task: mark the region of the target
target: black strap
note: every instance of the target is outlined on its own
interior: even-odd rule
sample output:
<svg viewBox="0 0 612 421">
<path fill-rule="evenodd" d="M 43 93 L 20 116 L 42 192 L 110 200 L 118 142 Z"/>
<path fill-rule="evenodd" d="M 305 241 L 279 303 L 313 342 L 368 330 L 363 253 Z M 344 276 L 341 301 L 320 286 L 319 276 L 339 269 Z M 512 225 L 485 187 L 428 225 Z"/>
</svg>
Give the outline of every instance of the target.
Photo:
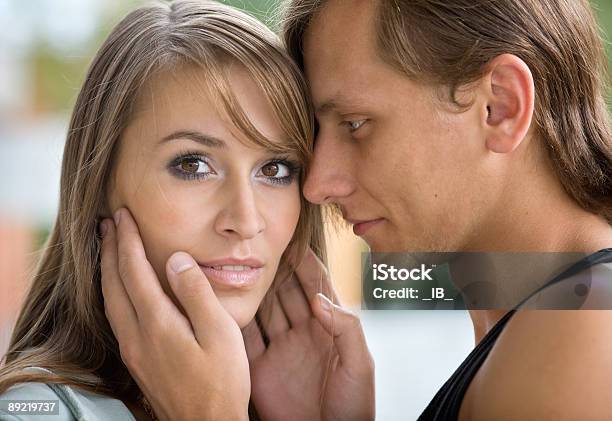
<svg viewBox="0 0 612 421">
<path fill-rule="evenodd" d="M 560 281 L 583 271 L 597 264 L 612 262 L 612 247 L 601 250 L 582 259 L 552 279 L 529 296 L 513 309 L 509 311 L 494 325 L 440 389 L 418 419 L 420 421 L 451 421 L 457 419 L 463 398 L 472 380 L 487 357 L 505 326 L 520 305 L 543 289 Z"/>
</svg>

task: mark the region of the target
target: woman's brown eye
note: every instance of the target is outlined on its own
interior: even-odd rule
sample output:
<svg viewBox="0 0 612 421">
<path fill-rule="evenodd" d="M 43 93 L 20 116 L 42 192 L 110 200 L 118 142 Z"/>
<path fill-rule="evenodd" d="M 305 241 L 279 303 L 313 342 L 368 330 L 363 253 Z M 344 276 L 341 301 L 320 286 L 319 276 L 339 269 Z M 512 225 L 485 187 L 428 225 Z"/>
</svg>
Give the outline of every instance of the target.
<svg viewBox="0 0 612 421">
<path fill-rule="evenodd" d="M 179 156 L 169 163 L 168 169 L 172 175 L 181 179 L 192 180 L 202 180 L 207 179 L 211 176 L 216 175 L 215 171 L 207 161 L 207 158 L 201 155 L 189 154 L 191 155 L 185 155 Z"/>
<path fill-rule="evenodd" d="M 265 176 L 270 177 L 274 177 L 278 174 L 279 170 L 278 164 L 274 163 L 269 163 L 262 167 L 262 172 Z"/>
<path fill-rule="evenodd" d="M 181 169 L 186 172 L 195 173 L 199 172 L 198 171 L 199 165 L 200 160 L 196 158 L 187 158 L 181 162 Z"/>
</svg>

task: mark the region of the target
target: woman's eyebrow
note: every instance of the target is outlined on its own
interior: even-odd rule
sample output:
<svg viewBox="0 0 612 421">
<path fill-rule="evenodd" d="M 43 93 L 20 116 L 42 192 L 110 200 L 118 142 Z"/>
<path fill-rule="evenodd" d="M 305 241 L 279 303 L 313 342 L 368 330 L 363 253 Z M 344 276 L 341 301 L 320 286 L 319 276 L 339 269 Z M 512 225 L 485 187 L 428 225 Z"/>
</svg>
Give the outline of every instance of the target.
<svg viewBox="0 0 612 421">
<path fill-rule="evenodd" d="M 194 141 L 201 144 L 205 146 L 219 148 L 225 148 L 226 146 L 224 141 L 215 137 L 207 135 L 197 131 L 189 130 L 180 130 L 170 134 L 166 136 L 160 140 L 159 144 L 169 141 L 180 139 L 186 139 Z"/>
</svg>

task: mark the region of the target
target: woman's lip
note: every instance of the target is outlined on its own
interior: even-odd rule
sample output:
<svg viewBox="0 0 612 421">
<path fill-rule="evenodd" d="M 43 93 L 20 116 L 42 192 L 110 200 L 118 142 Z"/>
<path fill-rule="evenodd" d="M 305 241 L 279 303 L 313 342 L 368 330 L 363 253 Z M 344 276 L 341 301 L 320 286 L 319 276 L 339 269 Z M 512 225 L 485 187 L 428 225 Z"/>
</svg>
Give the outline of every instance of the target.
<svg viewBox="0 0 612 421">
<path fill-rule="evenodd" d="M 249 269 L 238 271 L 240 270 L 222 270 L 216 269 L 210 266 L 200 265 L 202 271 L 210 282 L 221 285 L 237 288 L 245 288 L 253 285 L 257 282 L 261 275 L 262 271 L 262 267 L 252 267 Z"/>
<path fill-rule="evenodd" d="M 355 223 L 354 223 L 353 227 L 353 231 L 355 235 L 360 236 L 364 235 L 368 230 L 378 223 L 384 221 L 382 220 L 384 219 L 380 218 L 378 219 L 372 220 Z"/>
<path fill-rule="evenodd" d="M 234 265 L 238 265 L 249 266 L 255 268 L 263 267 L 263 263 L 259 259 L 255 258 L 249 258 L 241 259 L 229 257 L 230 258 L 223 258 L 209 261 L 205 262 L 197 262 L 202 266 L 213 266 Z"/>
</svg>

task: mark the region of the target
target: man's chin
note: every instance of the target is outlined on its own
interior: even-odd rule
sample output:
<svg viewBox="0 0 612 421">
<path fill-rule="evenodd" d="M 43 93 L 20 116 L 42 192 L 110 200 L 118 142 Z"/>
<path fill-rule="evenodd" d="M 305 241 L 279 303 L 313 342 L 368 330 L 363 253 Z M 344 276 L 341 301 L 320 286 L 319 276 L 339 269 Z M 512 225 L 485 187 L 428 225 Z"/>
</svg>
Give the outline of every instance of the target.
<svg viewBox="0 0 612 421">
<path fill-rule="evenodd" d="M 437 247 L 429 243 L 416 241 L 407 243 L 400 241 L 396 241 L 392 238 L 388 237 L 379 239 L 380 238 L 370 238 L 367 239 L 363 238 L 368 246 L 371 253 L 407 253 L 438 252 L 443 251 L 442 247 Z"/>
<path fill-rule="evenodd" d="M 368 246 L 371 253 L 388 253 L 401 252 L 406 251 L 391 239 L 390 238 L 380 239 L 376 237 L 371 237 L 367 238 L 362 238 Z"/>
</svg>

